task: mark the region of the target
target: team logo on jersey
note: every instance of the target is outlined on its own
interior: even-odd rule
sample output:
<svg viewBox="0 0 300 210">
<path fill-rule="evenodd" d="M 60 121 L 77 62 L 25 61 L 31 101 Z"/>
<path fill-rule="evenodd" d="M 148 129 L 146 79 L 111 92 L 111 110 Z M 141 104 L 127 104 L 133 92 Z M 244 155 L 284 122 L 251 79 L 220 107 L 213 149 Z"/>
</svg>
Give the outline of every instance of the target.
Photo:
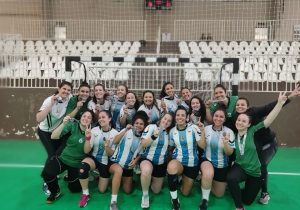
<svg viewBox="0 0 300 210">
<path fill-rule="evenodd" d="M 180 136 L 180 141 L 184 141 L 184 136 Z"/>
<path fill-rule="evenodd" d="M 79 143 L 83 143 L 83 139 L 81 137 L 78 141 Z"/>
<path fill-rule="evenodd" d="M 230 117 L 231 117 L 231 113 L 227 113 L 227 116 Z"/>
</svg>

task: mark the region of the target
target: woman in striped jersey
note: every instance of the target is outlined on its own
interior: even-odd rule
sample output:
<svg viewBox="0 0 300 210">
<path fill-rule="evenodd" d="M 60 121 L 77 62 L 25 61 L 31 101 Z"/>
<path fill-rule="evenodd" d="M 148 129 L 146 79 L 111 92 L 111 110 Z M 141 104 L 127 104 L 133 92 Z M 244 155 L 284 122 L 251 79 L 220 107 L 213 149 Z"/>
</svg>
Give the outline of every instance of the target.
<svg viewBox="0 0 300 210">
<path fill-rule="evenodd" d="M 93 170 L 98 169 L 100 176 L 98 186 L 99 191 L 103 194 L 106 190 L 109 182 L 110 173 L 109 172 L 108 161 L 109 157 L 113 154 L 115 146 L 113 144 L 113 140 L 118 133 L 115 129 L 111 128 L 111 121 L 112 117 L 110 112 L 106 110 L 101 110 L 98 117 L 99 126 L 93 128 L 86 131 L 85 141 L 84 148 L 84 153 L 88 154 L 92 151 L 91 155 L 87 155 L 87 157 L 82 161 L 79 171 L 79 178 L 82 189 L 82 195 L 79 204 L 80 207 L 85 207 L 90 198 L 88 186 L 89 181 L 88 179 L 89 175 L 89 171 Z"/>
<path fill-rule="evenodd" d="M 144 131 L 142 137 L 141 144 L 144 149 L 144 151 L 141 157 L 142 160 L 140 164 L 141 172 L 141 177 L 140 175 L 142 189 L 143 193 L 141 204 L 141 208 L 149 208 L 149 192 L 150 183 L 152 191 L 156 194 L 160 192 L 163 184 L 163 179 L 166 174 L 167 163 L 169 142 L 169 132 L 172 127 L 174 127 L 174 116 L 170 113 L 166 113 L 160 121 L 159 126 L 155 124 L 150 124 Z M 152 183 L 150 182 L 152 177 Z"/>
<path fill-rule="evenodd" d="M 180 210 L 180 205 L 177 196 L 177 182 L 178 175 L 183 175 L 182 181 L 182 185 L 181 190 L 183 195 L 189 195 L 192 188 L 194 179 L 197 177 L 199 170 L 199 161 L 197 149 L 197 145 L 199 145 L 201 132 L 198 126 L 191 124 L 187 124 L 188 119 L 188 115 L 187 111 L 183 106 L 179 106 L 175 114 L 176 127 L 172 128 L 170 132 L 170 144 L 175 146 L 175 148 L 173 152 L 172 159 L 168 164 L 167 168 L 168 178 L 168 183 L 171 196 L 172 200 L 172 208 L 175 210 Z"/>
<path fill-rule="evenodd" d="M 126 193 L 130 193 L 132 189 L 133 173 L 133 169 L 138 162 L 140 158 L 138 154 L 141 148 L 140 143 L 141 136 L 143 131 L 148 124 L 148 118 L 147 114 L 143 111 L 138 111 L 133 120 L 133 127 L 129 124 L 114 138 L 113 143 L 118 145 L 111 158 L 111 165 L 109 170 L 112 175 L 112 195 L 111 199 L 110 210 L 118 210 L 117 201 L 117 197 L 121 182 L 123 182 L 123 189 Z"/>
</svg>

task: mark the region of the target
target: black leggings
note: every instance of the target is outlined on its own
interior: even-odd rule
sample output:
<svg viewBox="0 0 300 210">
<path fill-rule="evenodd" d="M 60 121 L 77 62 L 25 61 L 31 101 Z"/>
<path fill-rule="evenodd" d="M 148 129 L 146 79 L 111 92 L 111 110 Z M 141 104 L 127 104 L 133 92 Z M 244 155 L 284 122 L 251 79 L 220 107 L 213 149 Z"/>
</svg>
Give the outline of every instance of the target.
<svg viewBox="0 0 300 210">
<path fill-rule="evenodd" d="M 234 201 L 236 208 L 243 208 L 243 203 L 247 205 L 250 205 L 255 199 L 261 187 L 261 178 L 259 177 L 254 177 L 249 175 L 242 169 L 240 165 L 236 164 L 234 164 L 228 173 L 227 178 L 228 187 Z M 240 189 L 239 183 L 245 181 L 245 186 L 243 190 Z"/>
<path fill-rule="evenodd" d="M 48 159 L 42 172 L 42 176 L 45 182 L 47 183 L 49 191 L 52 193 L 57 193 L 59 190 L 59 188 L 57 176 L 66 170 L 68 171 L 68 187 L 71 192 L 80 192 L 81 190 L 81 186 L 79 180 L 79 169 L 74 167 L 69 166 L 65 164 L 56 156 L 52 156 L 52 157 Z"/>
<path fill-rule="evenodd" d="M 43 145 L 46 150 L 48 157 L 49 158 L 57 154 L 57 152 L 59 149 L 61 145 L 62 140 L 60 139 L 54 139 L 56 140 L 51 139 L 51 132 L 47 132 L 43 131 L 39 128 L 38 129 L 38 134 L 41 141 Z"/>
</svg>

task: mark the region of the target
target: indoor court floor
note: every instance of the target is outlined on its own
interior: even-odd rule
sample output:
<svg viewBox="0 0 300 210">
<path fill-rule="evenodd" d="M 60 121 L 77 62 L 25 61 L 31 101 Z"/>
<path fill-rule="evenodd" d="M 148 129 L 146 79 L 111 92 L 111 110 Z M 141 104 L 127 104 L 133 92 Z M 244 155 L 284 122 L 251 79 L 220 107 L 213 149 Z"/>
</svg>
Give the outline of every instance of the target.
<svg viewBox="0 0 300 210">
<path fill-rule="evenodd" d="M 59 182 L 62 192 L 62 196 L 54 204 L 46 204 L 46 197 L 42 191 L 42 180 L 40 176 L 41 170 L 46 157 L 46 153 L 39 140 L 0 140 L 0 175 L 1 179 L 0 198 L 0 210 L 72 210 L 80 209 L 78 205 L 81 194 L 71 194 L 68 190 L 65 182 L 61 178 Z M 271 198 L 268 205 L 261 205 L 256 202 L 250 206 L 246 206 L 247 210 L 300 210 L 300 197 L 299 193 L 300 187 L 300 148 L 280 148 L 269 166 L 269 191 Z M 140 201 L 142 193 L 138 176 L 135 176 L 135 189 L 129 196 L 121 190 L 118 197 L 119 210 L 132 210 L 141 209 L 140 205 Z M 108 210 L 109 208 L 111 189 L 109 188 L 107 192 L 103 194 L 97 192 L 96 182 L 90 182 L 90 189 L 91 199 L 88 204 L 84 209 L 89 210 Z M 179 195 L 181 206 L 181 210 L 198 210 L 198 206 L 201 198 L 201 191 L 199 182 L 195 182 L 191 195 L 187 197 Z M 159 195 L 150 194 L 150 210 L 171 210 L 170 197 L 166 183 L 166 181 L 163 190 Z M 223 198 L 216 198 L 212 195 L 209 202 L 209 210 L 234 210 L 234 204 L 228 192 Z"/>
</svg>

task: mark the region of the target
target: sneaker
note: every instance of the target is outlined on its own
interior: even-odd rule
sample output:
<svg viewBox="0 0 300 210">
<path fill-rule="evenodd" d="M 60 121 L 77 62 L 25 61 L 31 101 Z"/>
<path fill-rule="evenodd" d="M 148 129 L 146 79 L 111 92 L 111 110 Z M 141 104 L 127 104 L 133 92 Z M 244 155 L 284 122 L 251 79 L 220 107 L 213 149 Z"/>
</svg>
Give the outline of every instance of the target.
<svg viewBox="0 0 300 210">
<path fill-rule="evenodd" d="M 264 205 L 268 204 L 268 203 L 270 199 L 269 193 L 265 192 L 263 193 L 261 193 L 261 195 L 259 199 L 259 203 L 261 204 L 265 204 Z"/>
<path fill-rule="evenodd" d="M 59 198 L 61 194 L 59 190 L 57 193 L 51 193 L 48 197 L 46 201 L 48 204 L 52 204 L 55 200 Z"/>
<path fill-rule="evenodd" d="M 149 208 L 149 196 L 142 196 L 141 207 L 142 208 Z"/>
<path fill-rule="evenodd" d="M 203 199 L 202 202 L 199 207 L 199 210 L 207 210 L 208 206 L 208 201 L 205 199 Z"/>
<path fill-rule="evenodd" d="M 45 194 L 45 195 L 49 196 L 51 193 L 48 188 L 48 187 L 47 183 L 43 183 L 42 189 Z"/>
<path fill-rule="evenodd" d="M 172 201 L 172 210 L 180 210 L 180 204 L 178 198 L 176 199 L 172 199 L 171 203 Z"/>
<path fill-rule="evenodd" d="M 118 210 L 117 201 L 116 203 L 115 201 L 111 203 L 110 206 L 110 210 Z"/>
<path fill-rule="evenodd" d="M 245 208 L 236 208 L 236 210 L 245 210 Z"/>
<path fill-rule="evenodd" d="M 82 208 L 86 206 L 90 198 L 90 195 L 82 194 L 81 198 L 80 199 L 79 206 Z"/>
</svg>

